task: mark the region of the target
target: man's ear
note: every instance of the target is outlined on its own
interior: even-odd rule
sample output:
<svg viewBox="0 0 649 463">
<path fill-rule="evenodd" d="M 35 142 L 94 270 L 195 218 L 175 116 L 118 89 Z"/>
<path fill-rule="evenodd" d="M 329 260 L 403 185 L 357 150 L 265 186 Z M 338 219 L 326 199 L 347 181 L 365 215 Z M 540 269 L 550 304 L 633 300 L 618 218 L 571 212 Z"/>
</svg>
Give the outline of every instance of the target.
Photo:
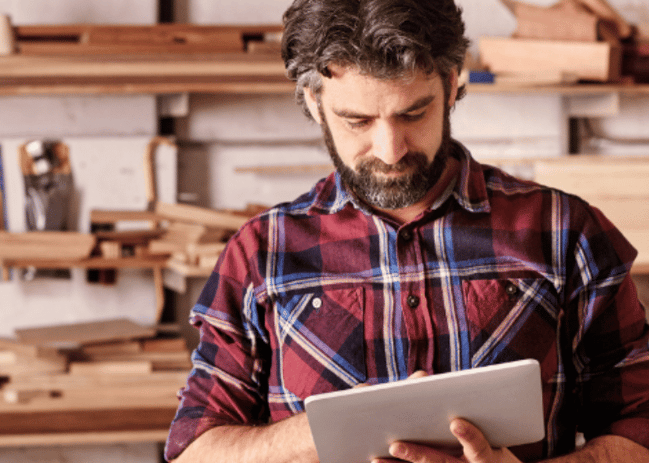
<svg viewBox="0 0 649 463">
<path fill-rule="evenodd" d="M 456 101 L 458 93 L 459 82 L 459 78 L 457 69 L 453 68 L 450 73 L 449 76 L 451 86 L 450 87 L 448 106 L 452 108 Z"/>
<path fill-rule="evenodd" d="M 322 124 L 322 119 L 320 114 L 318 100 L 317 98 L 309 87 L 304 87 L 304 99 L 308 109 L 311 115 L 316 122 L 320 125 Z"/>
</svg>

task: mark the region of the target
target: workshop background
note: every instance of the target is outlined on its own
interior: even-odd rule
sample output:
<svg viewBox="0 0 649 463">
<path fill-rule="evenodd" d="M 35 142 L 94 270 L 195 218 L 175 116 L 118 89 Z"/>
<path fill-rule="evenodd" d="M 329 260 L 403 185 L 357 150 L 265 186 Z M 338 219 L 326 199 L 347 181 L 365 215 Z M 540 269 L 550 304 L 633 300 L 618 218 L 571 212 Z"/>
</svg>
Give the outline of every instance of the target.
<svg viewBox="0 0 649 463">
<path fill-rule="evenodd" d="M 278 26 L 289 0 L 0 0 L 0 191 L 1 195 L 0 236 L 0 377 L 4 377 L 0 411 L 0 462 L 50 463 L 55 462 L 151 463 L 160 461 L 165 421 L 173 415 L 174 395 L 189 367 L 187 358 L 197 339 L 185 320 L 226 240 L 242 222 L 261 208 L 295 198 L 331 170 L 318 126 L 306 119 L 294 102 L 291 88 L 277 76 Z M 520 27 L 526 11 L 506 0 L 456 0 L 464 9 L 473 60 L 463 77 L 469 84 L 468 96 L 452 111 L 452 135 L 466 144 L 477 158 L 503 166 L 518 175 L 556 185 L 582 195 L 608 213 L 641 252 L 634 275 L 644 299 L 649 271 L 649 181 L 649 38 L 649 0 L 526 1 L 536 7 L 575 7 L 586 25 L 605 23 L 620 26 L 612 33 L 596 29 L 593 40 L 568 41 L 543 37 L 533 38 L 517 56 L 503 52 L 523 43 Z M 112 54 L 84 44 L 83 29 L 62 26 L 128 26 L 155 37 L 155 26 L 168 23 L 208 26 L 234 26 L 234 34 L 244 33 L 245 75 L 216 84 L 200 73 L 223 77 L 220 71 L 197 66 L 197 77 L 177 76 L 173 59 L 164 60 L 181 42 L 138 55 L 152 70 L 144 77 L 101 75 L 113 62 L 139 51 L 121 43 L 125 51 Z M 561 54 L 582 56 L 566 68 L 538 57 Z M 74 57 L 54 72 L 57 48 Z M 492 45 L 493 38 L 510 38 L 517 34 L 518 42 Z M 97 57 L 97 66 L 75 60 L 84 54 Z M 553 53 L 535 52 L 537 46 L 558 46 Z M 273 77 L 249 69 L 256 62 Z M 214 52 L 209 46 L 202 52 L 207 62 Z M 87 75 L 71 74 L 78 65 Z M 487 67 L 482 54 L 494 59 Z M 581 69 L 596 62 L 598 69 Z"/>
</svg>

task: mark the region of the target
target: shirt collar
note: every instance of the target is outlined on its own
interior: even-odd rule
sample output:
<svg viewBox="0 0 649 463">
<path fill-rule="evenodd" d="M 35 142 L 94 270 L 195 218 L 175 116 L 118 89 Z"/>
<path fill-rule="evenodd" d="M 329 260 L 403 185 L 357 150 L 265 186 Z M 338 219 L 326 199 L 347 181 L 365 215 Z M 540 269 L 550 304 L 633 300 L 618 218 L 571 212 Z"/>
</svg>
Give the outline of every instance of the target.
<svg viewBox="0 0 649 463">
<path fill-rule="evenodd" d="M 460 172 L 454 181 L 438 200 L 432 204 L 430 210 L 435 210 L 452 195 L 461 207 L 470 212 L 478 213 L 491 212 L 486 185 L 481 164 L 474 160 L 467 148 L 453 139 L 454 156 L 460 161 Z M 349 204 L 353 207 L 367 214 L 372 214 L 372 210 L 358 201 L 347 189 L 343 183 L 339 174 L 336 170 L 316 186 L 314 199 L 309 209 L 309 214 L 333 214 L 340 211 Z"/>
<path fill-rule="evenodd" d="M 488 192 L 483 171 L 483 166 L 474 159 L 466 147 L 462 144 L 454 140 L 455 154 L 458 158 L 461 164 L 460 171 L 453 194 L 459 204 L 469 212 L 480 213 L 487 213 L 491 211 Z"/>
</svg>

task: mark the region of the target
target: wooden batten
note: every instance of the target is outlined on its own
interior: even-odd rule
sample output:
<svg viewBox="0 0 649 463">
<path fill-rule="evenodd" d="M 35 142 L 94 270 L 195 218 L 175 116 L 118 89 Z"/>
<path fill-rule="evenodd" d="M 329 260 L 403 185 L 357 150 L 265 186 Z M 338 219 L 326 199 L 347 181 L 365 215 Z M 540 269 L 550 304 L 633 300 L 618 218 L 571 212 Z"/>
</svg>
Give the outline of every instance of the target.
<svg viewBox="0 0 649 463">
<path fill-rule="evenodd" d="M 156 332 L 155 328 L 141 325 L 127 319 L 116 319 L 112 320 L 83 323 L 67 324 L 37 328 L 15 329 L 16 337 L 23 343 L 43 346 L 52 345 L 77 346 L 83 344 L 120 340 L 129 340 L 155 336 Z"/>
<path fill-rule="evenodd" d="M 129 361 L 125 360 L 105 361 L 95 361 L 84 362 L 71 362 L 69 366 L 69 374 L 74 375 L 82 375 L 86 376 L 101 375 L 113 375 L 136 374 L 147 374 L 153 372 L 153 366 L 151 362 L 144 360 L 139 360 Z"/>
<path fill-rule="evenodd" d="M 141 351 L 146 352 L 156 352 L 160 353 L 179 352 L 185 352 L 187 349 L 186 341 L 182 338 L 170 338 L 166 339 L 163 338 L 159 339 L 145 339 L 139 342 Z"/>
<path fill-rule="evenodd" d="M 53 25 L 21 26 L 15 27 L 16 48 L 18 53 L 24 55 L 125 55 L 138 55 L 164 52 L 184 54 L 207 53 L 228 53 L 245 52 L 249 43 L 264 42 L 264 38 L 282 31 L 281 26 L 218 26 L 179 24 L 135 25 L 101 25 L 81 24 L 79 25 Z"/>
<path fill-rule="evenodd" d="M 512 12 L 516 16 L 517 28 L 513 36 L 519 38 L 557 40 L 598 41 L 598 25 L 599 19 L 595 14 L 570 0 L 565 0 L 549 7 L 543 7 L 520 1 L 510 0 L 501 0 Z"/>
<path fill-rule="evenodd" d="M 123 221 L 147 221 L 156 222 L 160 220 L 160 216 L 150 211 L 136 211 L 114 210 L 92 210 L 90 213 L 90 222 L 94 224 L 114 224 Z"/>
<path fill-rule="evenodd" d="M 201 224 L 210 227 L 219 228 L 236 231 L 247 222 L 248 218 L 235 213 L 218 211 L 200 207 L 181 204 L 174 204 L 158 202 L 155 207 L 155 212 L 165 218 L 171 220 Z"/>
<path fill-rule="evenodd" d="M 0 231 L 0 255 L 4 260 L 23 259 L 59 259 L 78 260 L 89 256 L 96 242 L 94 235 L 74 232 L 40 231 L 21 233 L 15 233 Z"/>
<path fill-rule="evenodd" d="M 620 80 L 621 72 L 621 47 L 605 42 L 587 42 L 523 39 L 496 37 L 484 37 L 479 40 L 479 46 L 482 63 L 492 72 L 496 74 L 541 74 L 551 72 L 574 76 L 581 80 L 607 82 Z"/>
</svg>

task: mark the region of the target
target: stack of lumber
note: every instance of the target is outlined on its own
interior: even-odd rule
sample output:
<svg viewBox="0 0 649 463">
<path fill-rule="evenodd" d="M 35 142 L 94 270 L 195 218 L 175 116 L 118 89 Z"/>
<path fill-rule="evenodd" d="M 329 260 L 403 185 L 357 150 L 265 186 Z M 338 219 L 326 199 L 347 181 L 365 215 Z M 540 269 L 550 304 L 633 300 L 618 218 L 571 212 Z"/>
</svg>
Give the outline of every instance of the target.
<svg viewBox="0 0 649 463">
<path fill-rule="evenodd" d="M 521 83 L 561 83 L 580 80 L 602 82 L 620 81 L 622 73 L 622 41 L 630 38 L 635 30 L 604 0 L 562 0 L 550 7 L 541 7 L 514 0 L 500 0 L 510 9 L 517 19 L 517 29 L 512 38 L 498 37 L 485 37 L 480 39 L 479 46 L 482 63 L 502 81 Z"/>
<path fill-rule="evenodd" d="M 249 206 L 246 210 L 228 211 L 216 211 L 188 205 L 158 203 L 155 211 L 169 222 L 166 232 L 160 239 L 152 241 L 149 246 L 149 250 L 152 254 L 159 253 L 168 253 L 172 256 L 167 265 L 184 273 L 198 273 L 208 274 L 212 270 L 228 239 L 249 219 L 265 207 L 261 206 Z"/>
<path fill-rule="evenodd" d="M 114 227 L 123 222 L 144 222 L 150 228 L 139 231 L 104 231 L 95 233 L 103 256 L 107 258 L 131 255 L 145 256 L 150 259 L 165 259 L 165 266 L 187 275 L 200 275 L 209 274 L 230 237 L 251 217 L 265 209 L 265 206 L 251 205 L 242 210 L 215 210 L 191 205 L 156 202 L 153 211 L 91 211 L 91 221 L 95 227 L 99 225 Z"/>
<path fill-rule="evenodd" d="M 167 429 L 177 406 L 177 391 L 184 386 L 191 365 L 189 352 L 183 339 L 170 335 L 162 336 L 157 329 L 140 325 L 125 319 L 15 330 L 15 339 L 0 340 L 0 374 L 4 382 L 1 388 L 0 413 L 0 440 L 7 435 L 51 433 L 162 430 Z"/>
<path fill-rule="evenodd" d="M 221 26 L 178 24 L 159 24 L 150 26 L 128 25 L 42 25 L 9 27 L 14 35 L 9 52 L 0 56 L 0 94 L 50 93 L 63 94 L 93 93 L 152 93 L 207 92 L 243 92 L 290 91 L 293 85 L 286 77 L 280 54 L 281 25 Z"/>
<path fill-rule="evenodd" d="M 101 25 L 82 24 L 78 25 L 28 25 L 14 27 L 16 53 L 23 55 L 132 55 L 164 53 L 187 54 L 232 53 L 251 51 L 256 52 L 263 48 L 264 44 L 277 43 L 282 30 L 281 26 L 223 26 L 176 24 L 138 25 Z"/>
</svg>

